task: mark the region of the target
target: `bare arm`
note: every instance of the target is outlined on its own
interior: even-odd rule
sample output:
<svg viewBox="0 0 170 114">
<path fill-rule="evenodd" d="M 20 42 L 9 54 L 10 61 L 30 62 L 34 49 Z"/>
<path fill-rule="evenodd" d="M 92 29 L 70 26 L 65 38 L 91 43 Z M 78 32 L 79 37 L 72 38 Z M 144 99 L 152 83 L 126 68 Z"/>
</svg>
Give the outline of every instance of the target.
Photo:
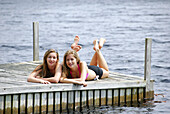
<svg viewBox="0 0 170 114">
<path fill-rule="evenodd" d="M 87 68 L 86 70 L 87 65 L 86 62 L 80 62 L 81 76 L 80 78 L 68 79 L 67 77 L 63 72 L 63 75 L 60 80 L 60 82 L 67 83 L 77 83 L 77 81 L 80 82 L 81 81 L 85 81 L 86 76 L 87 72 Z"/>
<path fill-rule="evenodd" d="M 27 81 L 30 82 L 40 83 L 45 84 L 50 84 L 50 82 L 48 81 L 43 80 L 39 78 L 36 78 L 38 75 L 40 78 L 39 74 L 42 70 L 41 69 L 37 71 L 34 71 L 28 76 Z"/>
<path fill-rule="evenodd" d="M 37 69 L 41 67 L 39 65 L 29 76 L 27 80 L 29 82 L 39 83 L 46 84 L 54 83 L 58 83 L 60 79 L 62 70 L 62 66 L 58 63 L 55 70 L 55 74 L 54 77 L 46 78 L 40 77 L 39 73 L 43 70 L 42 69 L 38 70 Z"/>
<path fill-rule="evenodd" d="M 63 77 L 61 77 L 60 80 L 60 82 L 65 83 L 71 83 L 81 85 L 86 86 L 88 85 L 84 82 L 80 81 L 80 79 L 70 79 Z"/>
<path fill-rule="evenodd" d="M 86 62 L 82 61 L 84 62 L 80 62 L 80 66 L 81 74 L 81 81 L 85 81 L 86 80 L 86 76 L 88 72 L 87 73 L 88 70 Z"/>
<path fill-rule="evenodd" d="M 87 72 L 86 68 L 87 66 L 85 62 L 80 63 L 83 65 L 79 65 L 83 68 L 79 68 L 84 70 L 80 70 L 83 72 L 81 72 L 81 76 L 85 76 L 82 78 L 83 77 L 80 78 L 68 79 L 65 75 L 64 73 L 63 75 L 60 79 L 60 82 L 65 83 L 70 83 L 82 85 L 85 87 L 88 85 L 85 83 L 85 80 Z M 85 78 L 84 79 L 84 77 L 85 77 Z"/>
<path fill-rule="evenodd" d="M 57 64 L 55 71 L 55 73 L 54 77 L 46 78 L 41 78 L 42 80 L 51 82 L 52 83 L 58 83 L 60 79 L 62 70 L 62 65 L 61 64 Z"/>
</svg>

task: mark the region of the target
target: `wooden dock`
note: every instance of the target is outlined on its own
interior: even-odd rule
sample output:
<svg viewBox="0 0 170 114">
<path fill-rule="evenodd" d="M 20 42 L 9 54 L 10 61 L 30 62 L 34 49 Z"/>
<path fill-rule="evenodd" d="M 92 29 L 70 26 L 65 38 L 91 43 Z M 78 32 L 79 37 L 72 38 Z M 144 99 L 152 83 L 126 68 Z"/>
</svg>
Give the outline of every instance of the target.
<svg viewBox="0 0 170 114">
<path fill-rule="evenodd" d="M 85 87 L 78 85 L 64 83 L 50 84 L 44 84 L 27 82 L 28 75 L 32 72 L 35 67 L 41 63 L 41 61 L 36 61 L 32 62 L 17 63 L 5 64 L 1 64 L 0 67 L 0 114 L 13 113 L 45 113 L 50 112 L 48 113 L 61 112 L 71 110 L 77 110 L 82 111 L 83 107 L 96 106 L 106 105 L 119 106 L 132 106 L 138 103 L 144 102 L 147 99 L 154 99 L 153 81 L 150 80 L 149 91 L 146 90 L 147 82 L 144 78 L 136 76 L 122 74 L 118 73 L 110 72 L 109 78 L 93 81 L 87 81 L 88 86 Z"/>
<path fill-rule="evenodd" d="M 37 114 L 46 113 L 51 113 L 51 114 L 63 112 L 67 112 L 70 110 L 76 111 L 74 110 L 82 111 L 84 107 L 108 105 L 115 106 L 138 106 L 139 103 L 145 102 L 145 100 L 154 98 L 154 90 L 153 88 L 154 84 L 154 80 L 150 80 L 151 70 L 151 50 L 152 38 L 146 38 L 145 43 L 145 58 L 144 77 L 141 77 L 123 74 L 111 72 L 110 71 L 109 78 L 93 81 L 87 81 L 87 87 L 85 87 L 78 85 L 64 83 L 50 84 L 44 84 L 27 82 L 27 78 L 30 73 L 34 70 L 36 66 L 42 63 L 39 59 L 39 22 L 33 22 L 33 62 L 16 63 L 6 64 L 0 64 L 0 114 L 33 113 L 39 113 Z"/>
</svg>

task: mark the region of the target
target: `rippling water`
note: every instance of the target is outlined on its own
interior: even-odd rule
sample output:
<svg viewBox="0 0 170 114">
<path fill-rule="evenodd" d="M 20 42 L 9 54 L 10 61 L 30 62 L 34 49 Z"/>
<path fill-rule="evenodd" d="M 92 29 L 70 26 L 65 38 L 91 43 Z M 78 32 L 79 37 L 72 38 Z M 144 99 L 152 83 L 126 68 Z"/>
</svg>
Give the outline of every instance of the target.
<svg viewBox="0 0 170 114">
<path fill-rule="evenodd" d="M 149 102 L 148 106 L 132 107 L 102 107 L 90 109 L 91 113 L 166 113 L 170 113 L 170 53 L 170 0 L 59 0 L 0 0 L 0 64 L 16 62 L 32 61 L 32 42 L 33 44 L 32 35 L 33 35 L 32 28 L 32 22 L 37 21 L 39 22 L 40 56 L 41 61 L 45 51 L 50 48 L 58 49 L 60 56 L 60 60 L 61 62 L 65 51 L 69 49 L 75 35 L 80 35 L 80 44 L 83 48 L 79 53 L 81 59 L 89 63 L 93 53 L 94 54 L 92 42 L 94 39 L 103 37 L 107 39 L 102 51 L 109 65 L 111 71 L 135 75 L 143 77 L 144 73 L 144 47 L 146 37 L 153 39 L 152 46 L 152 60 L 151 67 L 152 71 L 151 78 L 155 80 L 155 93 L 163 94 L 165 97 L 156 96 L 155 101 L 166 101 L 162 103 L 157 103 Z"/>
</svg>

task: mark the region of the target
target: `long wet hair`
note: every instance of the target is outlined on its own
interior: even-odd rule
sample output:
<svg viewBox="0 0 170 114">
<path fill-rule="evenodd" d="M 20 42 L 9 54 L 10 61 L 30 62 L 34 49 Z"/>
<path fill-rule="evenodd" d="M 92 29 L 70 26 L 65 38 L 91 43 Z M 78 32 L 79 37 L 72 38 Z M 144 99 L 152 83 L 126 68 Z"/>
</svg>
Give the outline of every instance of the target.
<svg viewBox="0 0 170 114">
<path fill-rule="evenodd" d="M 49 69 L 48 66 L 47 62 L 47 58 L 50 53 L 56 53 L 57 57 L 57 61 L 56 66 L 58 64 L 59 60 L 59 56 L 58 52 L 53 49 L 50 49 L 46 51 L 43 58 L 43 63 L 41 65 L 37 66 L 37 68 L 32 72 L 42 70 L 40 73 L 41 78 L 42 77 L 51 76 L 53 75 L 51 74 Z"/>
<path fill-rule="evenodd" d="M 71 54 L 73 54 L 73 55 L 76 59 L 78 65 L 80 63 L 80 59 L 77 52 L 73 50 L 69 50 L 64 54 L 63 63 L 63 76 L 64 74 L 67 78 L 70 74 L 70 68 L 67 66 L 66 61 L 66 57 Z"/>
</svg>

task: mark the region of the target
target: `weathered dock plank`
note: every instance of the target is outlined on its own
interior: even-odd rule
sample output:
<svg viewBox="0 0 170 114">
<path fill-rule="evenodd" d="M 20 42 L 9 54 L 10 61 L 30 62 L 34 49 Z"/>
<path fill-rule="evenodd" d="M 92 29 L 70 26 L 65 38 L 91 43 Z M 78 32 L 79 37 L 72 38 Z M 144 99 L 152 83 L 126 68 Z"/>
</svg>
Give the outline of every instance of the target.
<svg viewBox="0 0 170 114">
<path fill-rule="evenodd" d="M 54 111 L 52 112 L 67 110 L 67 109 L 80 110 L 84 106 L 91 106 L 112 105 L 116 105 L 118 106 L 131 104 L 131 105 L 135 102 L 142 102 L 145 97 L 146 81 L 141 77 L 131 75 L 127 75 L 118 73 L 110 72 L 109 78 L 92 81 L 87 81 L 88 86 L 85 87 L 78 85 L 64 83 L 50 84 L 44 84 L 27 82 L 27 77 L 33 70 L 37 65 L 43 63 L 40 61 L 33 62 L 16 63 L 0 65 L 0 113 L 12 113 L 10 112 L 16 113 L 20 112 L 25 114 L 26 112 L 30 113 L 49 112 Z M 154 82 L 151 82 L 152 87 Z M 153 93 L 150 97 L 153 98 Z M 152 92 L 153 92 L 153 87 L 151 88 Z"/>
</svg>

